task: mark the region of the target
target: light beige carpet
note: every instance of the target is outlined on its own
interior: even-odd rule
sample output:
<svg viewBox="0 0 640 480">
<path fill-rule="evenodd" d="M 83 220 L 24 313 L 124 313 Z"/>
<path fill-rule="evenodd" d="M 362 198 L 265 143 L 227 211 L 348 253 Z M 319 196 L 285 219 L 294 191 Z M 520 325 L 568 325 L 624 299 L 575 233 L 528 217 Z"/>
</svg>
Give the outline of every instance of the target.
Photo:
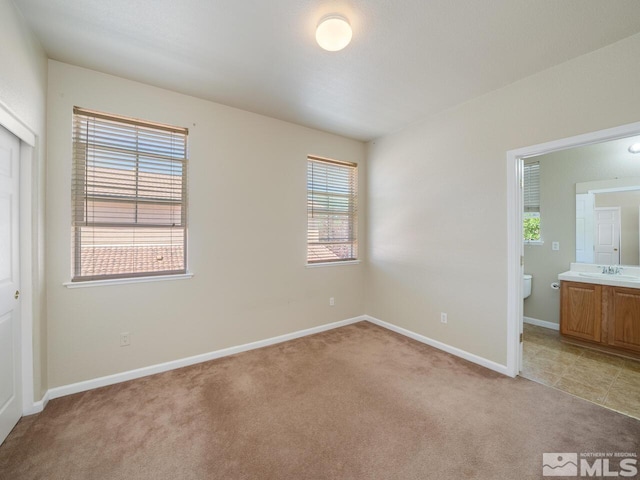
<svg viewBox="0 0 640 480">
<path fill-rule="evenodd" d="M 541 479 L 543 452 L 639 452 L 640 422 L 559 391 L 522 379 L 511 379 L 365 322 L 301 339 L 141 379 L 51 401 L 42 414 L 22 419 L 0 449 L 0 479 L 313 479 Z"/>
</svg>

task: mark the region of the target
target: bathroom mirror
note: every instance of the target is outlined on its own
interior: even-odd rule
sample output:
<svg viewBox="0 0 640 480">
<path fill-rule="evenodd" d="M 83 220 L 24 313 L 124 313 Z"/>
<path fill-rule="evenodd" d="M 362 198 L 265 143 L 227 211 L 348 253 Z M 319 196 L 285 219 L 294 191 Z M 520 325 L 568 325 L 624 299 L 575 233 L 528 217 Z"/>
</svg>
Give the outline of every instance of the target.
<svg viewBox="0 0 640 480">
<path fill-rule="evenodd" d="M 640 184 L 637 179 L 616 179 L 611 181 L 591 182 L 576 184 L 576 263 L 585 263 L 609 265 L 640 265 Z"/>
<path fill-rule="evenodd" d="M 591 263 L 607 265 L 640 265 L 640 153 L 635 153 L 640 141 L 640 137 L 635 136 L 576 148 L 561 154 L 565 157 L 574 159 L 575 163 L 566 173 L 575 180 L 575 263 Z"/>
</svg>

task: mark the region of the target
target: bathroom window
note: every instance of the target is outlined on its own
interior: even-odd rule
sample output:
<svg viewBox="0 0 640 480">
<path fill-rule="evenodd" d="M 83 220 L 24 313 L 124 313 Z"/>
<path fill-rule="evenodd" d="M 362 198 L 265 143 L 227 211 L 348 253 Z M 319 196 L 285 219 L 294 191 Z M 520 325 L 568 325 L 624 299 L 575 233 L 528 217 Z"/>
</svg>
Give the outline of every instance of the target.
<svg viewBox="0 0 640 480">
<path fill-rule="evenodd" d="M 75 106 L 73 120 L 72 237 L 72 282 L 96 280 L 182 274 L 186 274 L 186 209 L 187 129 L 137 120 L 83 109 Z"/>
<path fill-rule="evenodd" d="M 524 239 L 526 243 L 541 243 L 540 224 L 540 165 L 537 160 L 536 162 L 524 163 L 523 174 L 524 205 L 523 224 Z"/>
</svg>

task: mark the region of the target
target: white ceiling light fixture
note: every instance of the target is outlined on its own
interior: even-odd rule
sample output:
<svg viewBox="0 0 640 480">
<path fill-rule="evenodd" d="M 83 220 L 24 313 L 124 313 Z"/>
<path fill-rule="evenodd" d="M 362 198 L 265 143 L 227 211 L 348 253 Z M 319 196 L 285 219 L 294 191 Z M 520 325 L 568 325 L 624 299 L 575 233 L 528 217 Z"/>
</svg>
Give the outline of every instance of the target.
<svg viewBox="0 0 640 480">
<path fill-rule="evenodd" d="M 640 143 L 633 143 L 628 149 L 629 152 L 633 154 L 637 154 L 640 153 Z"/>
<path fill-rule="evenodd" d="M 348 20 L 343 16 L 336 14 L 332 14 L 322 18 L 317 27 L 316 34 L 317 43 L 324 49 L 328 51 L 338 51 L 344 49 L 350 42 L 352 38 L 352 30 Z"/>
</svg>

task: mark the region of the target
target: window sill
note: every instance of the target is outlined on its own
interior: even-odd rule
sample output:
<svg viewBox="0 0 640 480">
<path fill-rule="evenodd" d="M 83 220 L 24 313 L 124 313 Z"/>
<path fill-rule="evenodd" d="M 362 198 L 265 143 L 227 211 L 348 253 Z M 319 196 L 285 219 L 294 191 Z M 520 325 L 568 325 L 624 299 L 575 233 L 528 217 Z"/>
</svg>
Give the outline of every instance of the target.
<svg viewBox="0 0 640 480">
<path fill-rule="evenodd" d="M 544 245 L 544 241 L 540 240 L 541 241 L 524 241 L 524 245 L 527 246 L 540 246 Z"/>
<path fill-rule="evenodd" d="M 345 261 L 318 263 L 306 264 L 306 268 L 329 267 L 344 265 L 354 265 L 359 264 L 362 262 L 359 260 L 348 260 L 350 261 Z"/>
<path fill-rule="evenodd" d="M 142 277 L 128 278 L 114 279 L 96 280 L 80 282 L 66 282 L 62 284 L 68 288 L 81 288 L 101 286 L 118 285 L 136 283 L 144 283 L 161 281 L 178 280 L 190 279 L 195 275 L 189 272 L 184 274 L 169 275 Z"/>
</svg>

